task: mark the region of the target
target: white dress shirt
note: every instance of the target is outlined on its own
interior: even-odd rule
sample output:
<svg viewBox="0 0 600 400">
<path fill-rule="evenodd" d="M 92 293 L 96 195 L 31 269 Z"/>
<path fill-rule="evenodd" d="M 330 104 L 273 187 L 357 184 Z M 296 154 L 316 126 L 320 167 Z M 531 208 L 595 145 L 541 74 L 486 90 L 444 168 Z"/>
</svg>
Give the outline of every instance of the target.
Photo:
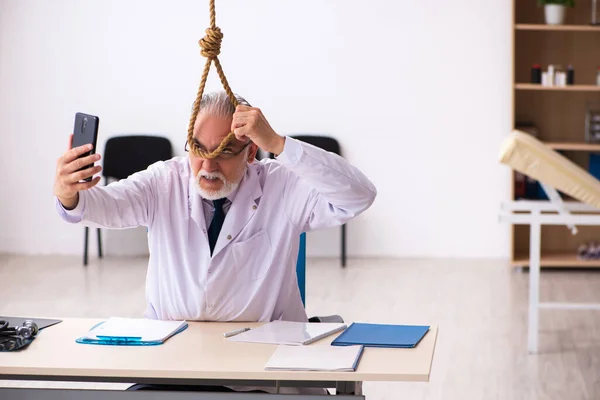
<svg viewBox="0 0 600 400">
<path fill-rule="evenodd" d="M 148 227 L 149 259 L 146 283 L 147 307 L 144 316 L 152 319 L 211 321 L 266 321 L 279 320 L 306 321 L 307 317 L 299 292 L 296 270 L 300 233 L 308 231 L 341 225 L 367 209 L 376 198 L 376 188 L 363 173 L 339 156 L 286 136 L 284 151 L 275 159 L 266 159 L 249 164 L 230 205 L 212 256 L 210 254 L 207 231 L 212 217 L 212 207 L 204 208 L 202 199 L 194 187 L 195 180 L 187 157 L 176 157 L 168 161 L 158 162 L 126 179 L 80 192 L 78 205 L 72 210 L 66 210 L 56 198 L 56 209 L 65 221 L 88 226 L 120 229 L 142 226 Z"/>
</svg>

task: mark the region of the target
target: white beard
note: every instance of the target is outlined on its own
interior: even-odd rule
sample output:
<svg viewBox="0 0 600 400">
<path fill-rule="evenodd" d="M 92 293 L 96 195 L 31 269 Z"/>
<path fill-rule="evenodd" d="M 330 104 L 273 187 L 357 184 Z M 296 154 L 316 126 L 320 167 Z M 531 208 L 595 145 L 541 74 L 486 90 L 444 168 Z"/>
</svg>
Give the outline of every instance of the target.
<svg viewBox="0 0 600 400">
<path fill-rule="evenodd" d="M 239 185 L 239 181 L 234 183 L 232 182 L 228 182 L 223 175 L 219 172 L 208 172 L 200 171 L 197 175 L 195 181 L 195 187 L 200 196 L 208 200 L 215 200 L 227 197 L 237 189 Z M 220 179 L 223 183 L 222 187 L 218 191 L 206 190 L 200 186 L 200 180 L 202 177 L 209 178 L 215 178 Z"/>
</svg>

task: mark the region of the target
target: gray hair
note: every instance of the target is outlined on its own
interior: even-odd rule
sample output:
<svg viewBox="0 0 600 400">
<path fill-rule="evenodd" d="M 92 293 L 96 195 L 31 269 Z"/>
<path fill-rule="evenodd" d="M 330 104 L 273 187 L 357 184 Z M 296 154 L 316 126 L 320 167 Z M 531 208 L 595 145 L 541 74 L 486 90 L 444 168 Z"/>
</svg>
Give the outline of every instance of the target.
<svg viewBox="0 0 600 400">
<path fill-rule="evenodd" d="M 218 117 L 231 117 L 235 111 L 235 107 L 224 90 L 203 94 L 200 104 L 199 113 L 204 113 Z M 250 106 L 250 104 L 242 97 L 234 93 L 235 96 L 239 104 Z"/>
</svg>

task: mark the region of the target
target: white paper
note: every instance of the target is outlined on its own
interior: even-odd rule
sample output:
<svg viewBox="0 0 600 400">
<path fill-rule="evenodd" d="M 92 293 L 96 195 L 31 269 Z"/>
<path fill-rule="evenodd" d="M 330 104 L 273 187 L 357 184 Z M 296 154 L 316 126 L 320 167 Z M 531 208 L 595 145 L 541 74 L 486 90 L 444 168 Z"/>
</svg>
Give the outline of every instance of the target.
<svg viewBox="0 0 600 400">
<path fill-rule="evenodd" d="M 287 321 L 272 321 L 261 326 L 229 338 L 228 340 L 239 342 L 246 342 L 272 344 L 297 345 L 306 345 L 343 330 L 348 326 L 342 323 L 306 323 Z"/>
<path fill-rule="evenodd" d="M 287 346 L 279 345 L 276 350 L 266 365 L 264 370 L 297 371 L 325 371 L 352 372 L 354 371 L 363 350 L 363 346 L 335 346 L 325 345 L 303 346 Z"/>
<path fill-rule="evenodd" d="M 186 321 L 167 321 L 148 319 L 122 318 L 114 317 L 109 319 L 102 324 L 89 331 L 85 337 L 89 339 L 101 339 L 97 336 L 132 338 L 140 338 L 139 340 L 146 342 L 150 342 L 163 341 L 169 337 L 185 325 Z"/>
</svg>

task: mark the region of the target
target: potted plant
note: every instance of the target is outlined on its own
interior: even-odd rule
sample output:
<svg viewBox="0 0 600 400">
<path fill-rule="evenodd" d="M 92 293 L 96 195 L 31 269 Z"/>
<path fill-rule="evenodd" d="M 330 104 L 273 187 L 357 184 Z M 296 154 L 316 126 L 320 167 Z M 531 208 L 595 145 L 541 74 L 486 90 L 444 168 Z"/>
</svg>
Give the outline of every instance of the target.
<svg viewBox="0 0 600 400">
<path fill-rule="evenodd" d="M 559 25 L 564 23 L 566 12 L 566 7 L 574 7 L 574 0 L 538 0 L 538 5 L 544 6 L 546 24 L 553 25 Z"/>
</svg>

